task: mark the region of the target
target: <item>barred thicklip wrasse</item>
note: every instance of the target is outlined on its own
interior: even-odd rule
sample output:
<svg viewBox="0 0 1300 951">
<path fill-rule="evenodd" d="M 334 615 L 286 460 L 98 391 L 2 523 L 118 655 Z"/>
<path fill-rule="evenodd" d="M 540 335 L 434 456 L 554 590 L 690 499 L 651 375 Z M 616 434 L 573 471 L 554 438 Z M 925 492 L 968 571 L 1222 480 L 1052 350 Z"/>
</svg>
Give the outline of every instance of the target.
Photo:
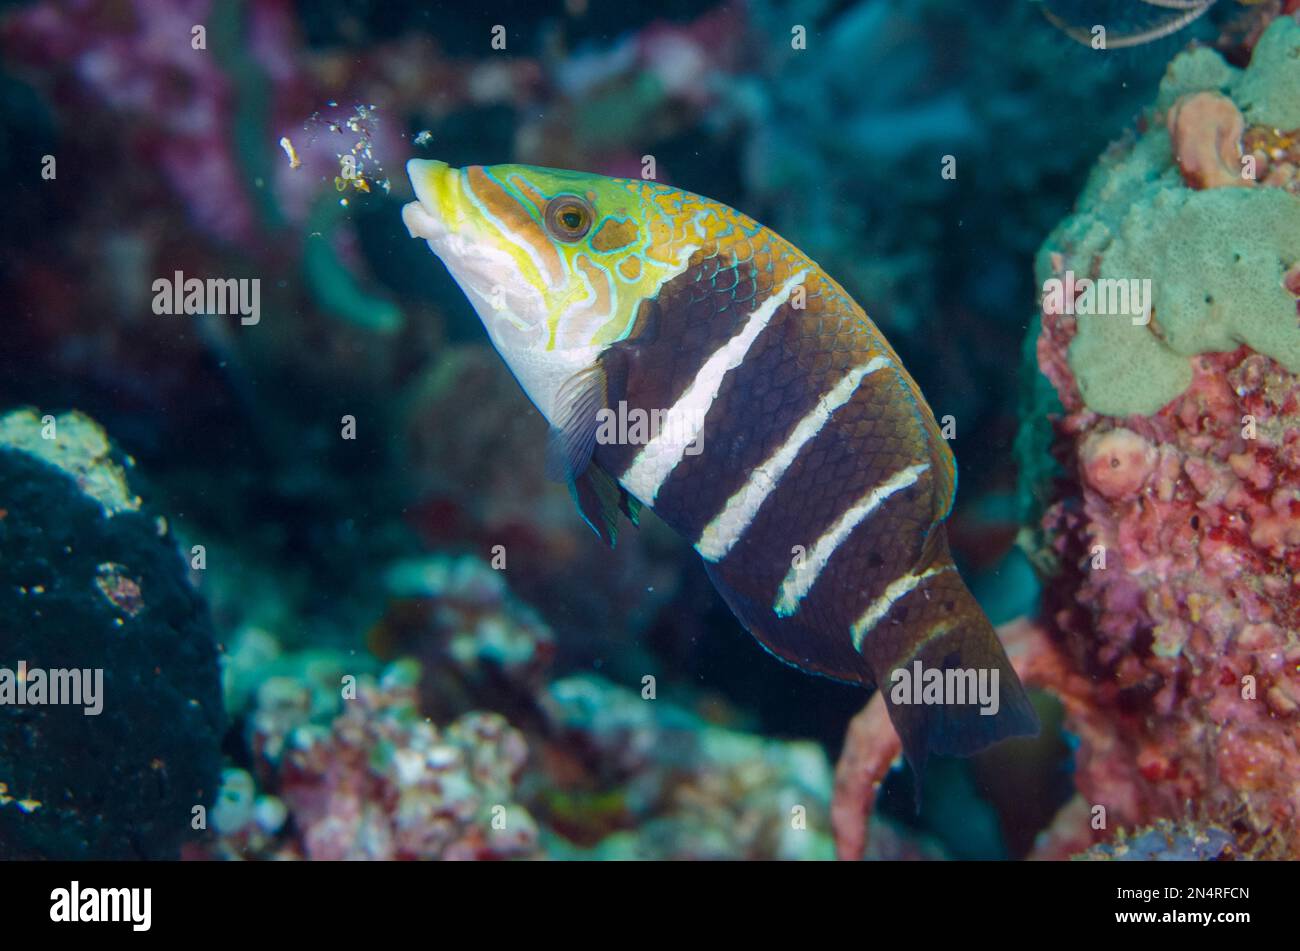
<svg viewBox="0 0 1300 951">
<path fill-rule="evenodd" d="M 867 686 L 879 683 L 908 759 L 919 774 L 929 754 L 968 754 L 1006 737 L 1037 732 L 1035 714 L 988 620 L 953 567 L 945 526 L 955 493 L 954 459 L 923 396 L 882 334 L 843 289 L 789 242 L 728 206 L 656 183 L 516 165 L 452 168 L 440 161 L 411 160 L 407 167 L 417 198 L 402 210 L 410 235 L 425 239 L 462 288 L 524 391 L 551 425 L 547 469 L 567 483 L 586 522 L 611 546 L 623 516 L 635 523 L 644 504 L 694 545 L 718 591 L 748 630 L 775 656 L 803 670 Z"/>
</svg>

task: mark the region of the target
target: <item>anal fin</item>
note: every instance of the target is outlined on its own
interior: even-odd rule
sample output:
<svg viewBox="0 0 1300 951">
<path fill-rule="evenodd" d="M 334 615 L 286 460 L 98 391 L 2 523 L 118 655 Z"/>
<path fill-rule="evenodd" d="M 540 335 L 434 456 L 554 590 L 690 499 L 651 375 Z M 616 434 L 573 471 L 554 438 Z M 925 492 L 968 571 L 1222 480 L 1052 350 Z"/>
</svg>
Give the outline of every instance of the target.
<svg viewBox="0 0 1300 951">
<path fill-rule="evenodd" d="M 828 631 L 809 625 L 801 613 L 784 618 L 774 614 L 768 601 L 751 598 L 740 592 L 719 563 L 704 561 L 706 572 L 714 586 L 733 613 L 766 651 L 776 658 L 807 673 L 816 674 L 837 681 L 869 686 L 871 682 L 869 669 L 861 656 L 852 648 L 847 634 L 841 638 L 828 637 Z"/>
</svg>

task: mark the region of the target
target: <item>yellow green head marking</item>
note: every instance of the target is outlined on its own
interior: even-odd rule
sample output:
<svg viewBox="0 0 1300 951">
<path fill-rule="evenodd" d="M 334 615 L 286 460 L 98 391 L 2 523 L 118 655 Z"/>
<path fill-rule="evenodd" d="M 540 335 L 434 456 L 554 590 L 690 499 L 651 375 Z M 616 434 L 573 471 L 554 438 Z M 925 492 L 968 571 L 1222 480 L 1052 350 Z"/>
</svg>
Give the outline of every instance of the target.
<svg viewBox="0 0 1300 951">
<path fill-rule="evenodd" d="M 685 268 L 693 251 L 740 228 L 754 231 L 759 226 L 717 203 L 654 183 L 521 165 L 471 166 L 457 170 L 440 161 L 411 160 L 407 168 L 418 199 L 403 214 L 412 235 L 426 238 L 470 297 L 498 347 L 514 351 L 521 345 L 553 351 L 600 347 L 626 338 L 632 331 L 640 301 L 653 298 L 663 284 Z"/>
</svg>

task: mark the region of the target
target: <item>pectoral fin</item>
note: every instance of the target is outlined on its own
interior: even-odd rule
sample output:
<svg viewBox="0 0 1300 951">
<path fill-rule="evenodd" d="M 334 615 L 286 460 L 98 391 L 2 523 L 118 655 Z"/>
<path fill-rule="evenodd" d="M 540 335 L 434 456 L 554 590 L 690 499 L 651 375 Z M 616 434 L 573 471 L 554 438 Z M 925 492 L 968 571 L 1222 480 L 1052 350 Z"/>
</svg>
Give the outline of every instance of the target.
<svg viewBox="0 0 1300 951">
<path fill-rule="evenodd" d="M 556 395 L 554 419 L 548 439 L 546 469 L 549 478 L 567 483 L 581 515 L 601 539 L 611 547 L 615 545 L 620 512 L 635 525 L 639 523 L 640 502 L 629 495 L 611 475 L 591 460 L 596 447 L 601 413 L 625 384 L 625 370 L 620 355 L 607 350 L 592 364 L 576 372 L 561 385 Z"/>
<path fill-rule="evenodd" d="M 562 384 L 556 394 L 555 411 L 547 446 L 546 475 L 554 481 L 573 482 L 586 470 L 595 449 L 600 411 L 608 406 L 609 397 L 607 376 L 603 360 L 597 359 L 594 363 L 576 372 Z"/>
</svg>

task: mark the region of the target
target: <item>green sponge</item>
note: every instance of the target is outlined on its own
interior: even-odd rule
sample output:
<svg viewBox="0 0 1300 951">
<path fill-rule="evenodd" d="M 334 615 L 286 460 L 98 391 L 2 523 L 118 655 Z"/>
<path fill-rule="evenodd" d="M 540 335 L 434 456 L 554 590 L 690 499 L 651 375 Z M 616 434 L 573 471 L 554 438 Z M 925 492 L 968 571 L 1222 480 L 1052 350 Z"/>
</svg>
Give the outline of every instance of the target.
<svg viewBox="0 0 1300 951">
<path fill-rule="evenodd" d="M 1300 199 L 1280 189 L 1233 188 L 1198 191 L 1186 189 L 1162 191 L 1150 201 L 1133 206 L 1101 259 L 1101 278 L 1151 279 L 1152 321 L 1146 327 L 1124 317 L 1079 315 L 1077 336 L 1070 346 L 1069 361 L 1087 406 L 1106 415 L 1151 414 L 1177 396 L 1191 383 L 1190 357 L 1207 352 L 1229 351 L 1244 343 L 1300 374 L 1300 338 L 1295 299 L 1281 284 L 1286 269 L 1300 258 Z"/>
<path fill-rule="evenodd" d="M 1160 85 L 1156 106 L 1156 110 L 1161 113 L 1167 112 L 1180 97 L 1196 92 L 1215 91 L 1230 95 L 1231 88 L 1241 75 L 1241 71 L 1226 63 L 1217 52 L 1207 47 L 1195 47 L 1173 58 L 1169 64 Z"/>
<path fill-rule="evenodd" d="M 1040 282 L 1053 276 L 1052 252 L 1063 251 L 1076 279 L 1089 277 L 1096 261 L 1100 279 L 1150 280 L 1153 319 L 1145 326 L 1125 316 L 1080 315 L 1067 358 L 1085 403 L 1093 411 L 1116 416 L 1153 414 L 1185 390 L 1191 381 L 1191 358 L 1201 353 L 1231 350 L 1244 343 L 1300 374 L 1300 327 L 1295 296 L 1282 287 L 1283 274 L 1300 261 L 1300 198 L 1281 188 L 1245 187 L 1196 191 L 1187 187 L 1174 161 L 1168 133 L 1159 121 L 1129 145 L 1113 147 L 1099 162 L 1079 200 L 1076 213 L 1061 223 L 1040 250 L 1036 266 Z M 1156 105 L 1157 114 L 1167 110 L 1181 95 L 1214 89 L 1232 96 L 1248 122 L 1283 129 L 1300 128 L 1300 24 L 1287 17 L 1273 22 L 1258 44 L 1248 70 L 1236 70 L 1207 48 L 1195 48 L 1177 57 L 1169 66 Z"/>
<path fill-rule="evenodd" d="M 1256 45 L 1250 67 L 1234 85 L 1231 96 L 1241 108 L 1248 125 L 1263 125 L 1285 130 L 1300 128 L 1300 24 L 1288 17 L 1281 17 L 1272 24 Z"/>
</svg>

